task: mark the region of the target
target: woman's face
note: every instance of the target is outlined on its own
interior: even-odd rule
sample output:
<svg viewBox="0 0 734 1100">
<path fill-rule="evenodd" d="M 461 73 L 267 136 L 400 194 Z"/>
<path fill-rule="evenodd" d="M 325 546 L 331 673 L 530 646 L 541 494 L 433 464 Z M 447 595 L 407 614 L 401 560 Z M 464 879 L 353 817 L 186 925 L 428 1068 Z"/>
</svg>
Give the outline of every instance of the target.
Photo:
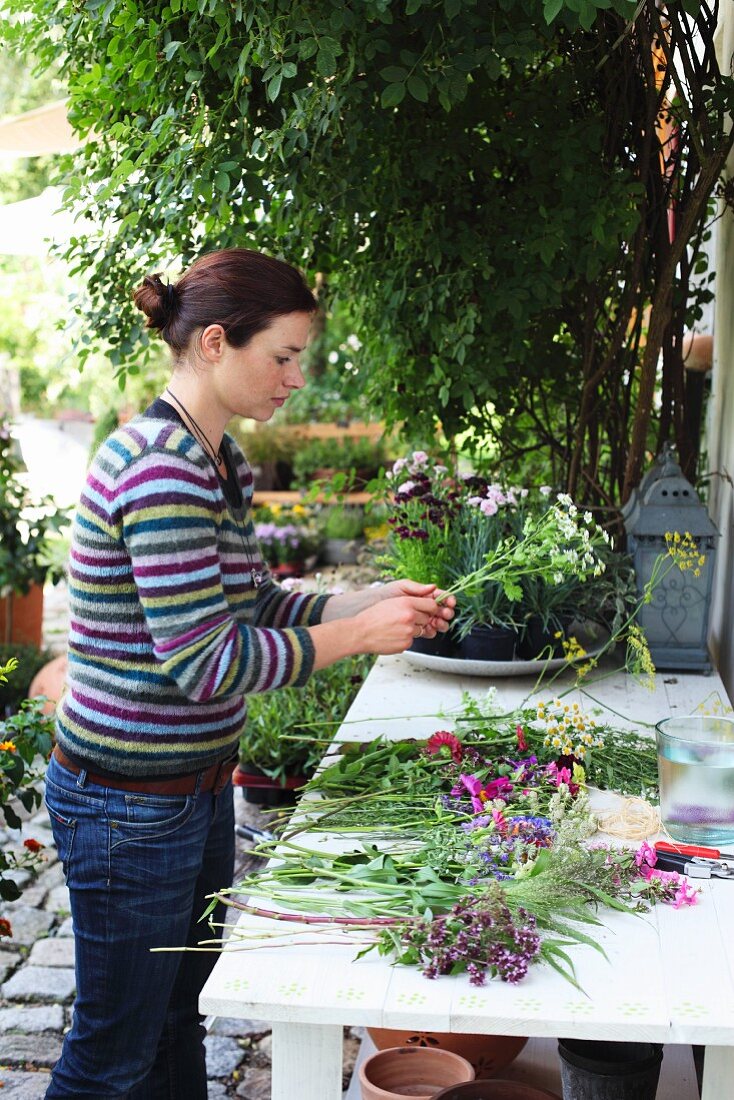
<svg viewBox="0 0 734 1100">
<path fill-rule="evenodd" d="M 227 417 L 238 415 L 261 421 L 268 421 L 277 409 L 283 405 L 293 391 L 303 388 L 305 381 L 300 364 L 300 357 L 308 341 L 312 315 L 304 312 L 295 312 L 277 317 L 267 329 L 261 331 L 242 349 L 233 348 L 223 339 L 220 356 L 213 374 L 215 395 Z"/>
</svg>

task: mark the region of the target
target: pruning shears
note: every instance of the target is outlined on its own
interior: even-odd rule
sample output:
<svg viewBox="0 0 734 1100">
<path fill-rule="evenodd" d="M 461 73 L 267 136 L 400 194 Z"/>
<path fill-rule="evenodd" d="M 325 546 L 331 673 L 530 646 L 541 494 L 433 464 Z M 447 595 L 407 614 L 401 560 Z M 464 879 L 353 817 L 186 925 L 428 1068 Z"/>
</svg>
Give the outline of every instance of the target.
<svg viewBox="0 0 734 1100">
<path fill-rule="evenodd" d="M 655 868 L 668 871 L 675 871 L 695 879 L 709 879 L 713 878 L 734 879 L 734 865 L 729 863 L 724 860 L 699 856 L 693 856 L 665 851 L 658 851 Z"/>
</svg>

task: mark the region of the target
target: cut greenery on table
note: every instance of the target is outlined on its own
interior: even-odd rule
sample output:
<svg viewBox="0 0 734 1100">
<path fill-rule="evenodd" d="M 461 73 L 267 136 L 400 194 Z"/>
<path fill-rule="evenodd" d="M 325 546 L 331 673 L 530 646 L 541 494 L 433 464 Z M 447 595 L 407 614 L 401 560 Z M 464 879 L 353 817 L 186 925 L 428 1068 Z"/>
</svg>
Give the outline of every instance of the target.
<svg viewBox="0 0 734 1100">
<path fill-rule="evenodd" d="M 402 963 L 417 965 L 429 977 L 466 971 L 475 985 L 494 975 L 514 983 L 522 978 L 533 961 L 543 959 L 575 983 L 570 947 L 582 943 L 597 947 L 587 928 L 600 923 L 599 907 L 638 912 L 661 900 L 680 906 L 696 899 L 685 878 L 655 869 L 655 853 L 645 844 L 638 852 L 587 842 L 598 826 L 589 804 L 586 782 L 654 798 L 658 778 L 653 740 L 597 720 L 576 704 L 557 699 L 502 715 L 492 714 L 492 700 L 478 703 L 467 698 L 455 719 L 456 732 L 441 730 L 425 741 L 374 741 L 341 745 L 341 756 L 314 776 L 306 788 L 315 798 L 302 800 L 298 819 L 284 828 L 279 839 L 259 847 L 262 856 L 277 856 L 265 869 L 219 895 L 228 905 L 281 921 L 349 930 L 363 942 Z M 354 847 L 334 855 L 306 838 L 309 832 L 341 834 Z"/>
</svg>

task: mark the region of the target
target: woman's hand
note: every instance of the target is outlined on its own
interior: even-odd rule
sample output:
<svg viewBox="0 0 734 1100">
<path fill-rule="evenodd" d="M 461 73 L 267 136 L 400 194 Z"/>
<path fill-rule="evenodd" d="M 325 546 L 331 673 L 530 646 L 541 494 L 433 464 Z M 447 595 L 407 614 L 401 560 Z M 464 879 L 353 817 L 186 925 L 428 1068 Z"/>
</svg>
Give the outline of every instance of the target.
<svg viewBox="0 0 734 1100">
<path fill-rule="evenodd" d="M 429 597 L 436 601 L 437 612 L 421 623 L 418 635 L 433 639 L 438 632 L 445 632 L 449 629 L 450 621 L 453 617 L 456 601 L 454 596 L 444 596 L 444 592 L 434 584 L 423 584 L 407 579 L 402 579 L 388 582 L 378 590 L 381 600 L 403 597 Z"/>
<path fill-rule="evenodd" d="M 386 655 L 400 653 L 407 649 L 416 637 L 434 638 L 437 633 L 446 631 L 454 614 L 455 597 L 447 596 L 433 584 L 422 584 L 406 579 L 330 597 L 326 603 L 321 623 L 309 628 L 315 647 L 314 669 L 323 668 L 344 657 L 365 653 Z"/>
<path fill-rule="evenodd" d="M 416 637 L 435 637 L 438 629 L 445 630 L 449 628 L 446 614 L 453 615 L 452 608 L 443 609 L 435 602 L 435 586 L 416 586 L 422 590 L 429 588 L 431 593 L 425 595 L 396 593 L 379 601 L 356 616 L 354 621 L 361 637 L 361 652 L 384 654 L 400 653 L 408 648 Z"/>
</svg>

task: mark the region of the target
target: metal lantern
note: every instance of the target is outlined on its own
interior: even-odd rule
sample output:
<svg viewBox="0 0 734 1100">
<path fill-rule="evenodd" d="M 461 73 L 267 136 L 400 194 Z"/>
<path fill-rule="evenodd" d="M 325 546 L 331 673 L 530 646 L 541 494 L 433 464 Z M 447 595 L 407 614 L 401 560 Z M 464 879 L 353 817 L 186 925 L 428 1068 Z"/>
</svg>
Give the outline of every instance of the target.
<svg viewBox="0 0 734 1100">
<path fill-rule="evenodd" d="M 650 602 L 642 605 L 637 619 L 645 634 L 654 664 L 660 669 L 712 671 L 707 643 L 709 615 L 718 531 L 689 481 L 682 474 L 671 445 L 667 444 L 622 511 L 630 554 L 633 558 L 638 590 L 641 596 L 651 578 L 656 559 L 667 552 L 666 534 L 690 534 L 705 559 L 697 577 L 693 569 L 683 570 L 669 560 L 664 567 L 664 575 L 654 588 Z"/>
</svg>

